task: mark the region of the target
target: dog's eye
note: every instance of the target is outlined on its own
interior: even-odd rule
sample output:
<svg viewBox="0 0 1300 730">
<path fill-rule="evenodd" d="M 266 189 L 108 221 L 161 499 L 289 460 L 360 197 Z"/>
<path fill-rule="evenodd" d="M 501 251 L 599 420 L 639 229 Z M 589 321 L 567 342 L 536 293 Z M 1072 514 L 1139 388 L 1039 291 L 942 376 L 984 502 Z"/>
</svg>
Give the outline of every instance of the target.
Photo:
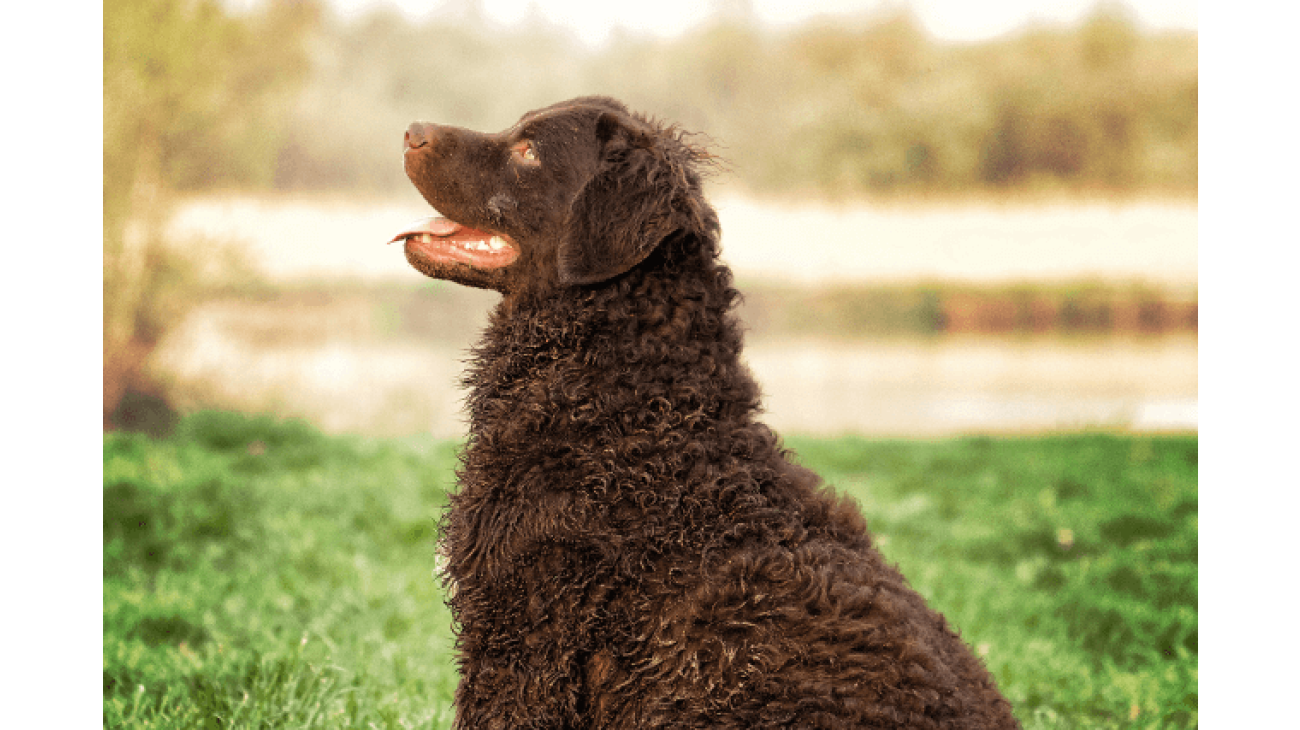
<svg viewBox="0 0 1300 730">
<path fill-rule="evenodd" d="M 530 163 L 536 163 L 538 159 L 531 142 L 524 140 L 513 146 L 512 150 L 516 156 Z"/>
</svg>

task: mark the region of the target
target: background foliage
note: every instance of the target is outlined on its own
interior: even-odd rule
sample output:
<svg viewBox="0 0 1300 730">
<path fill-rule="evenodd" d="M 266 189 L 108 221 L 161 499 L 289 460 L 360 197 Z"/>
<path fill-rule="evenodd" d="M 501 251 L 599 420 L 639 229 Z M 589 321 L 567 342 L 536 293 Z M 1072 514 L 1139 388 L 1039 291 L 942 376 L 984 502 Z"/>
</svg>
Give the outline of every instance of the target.
<svg viewBox="0 0 1300 730">
<path fill-rule="evenodd" d="M 106 160 L 112 161 L 109 179 L 129 182 L 133 167 L 157 167 L 168 186 L 190 190 L 221 188 L 344 190 L 394 190 L 406 184 L 395 159 L 402 129 L 417 117 L 488 130 L 505 127 L 528 109 L 580 94 L 607 93 L 713 138 L 732 159 L 736 178 L 750 188 L 775 193 L 844 196 L 905 190 L 948 193 L 1022 186 L 1194 193 L 1197 185 L 1198 45 L 1195 32 L 1144 33 L 1116 6 L 1103 5 L 1076 27 L 1028 29 L 1007 37 L 970 44 L 937 43 L 905 8 L 884 14 L 827 18 L 780 30 L 729 13 L 674 39 L 624 35 L 595 50 L 539 18 L 519 26 L 495 26 L 475 15 L 445 15 L 419 24 L 389 9 L 344 23 L 315 0 L 268 0 L 257 14 L 231 17 L 214 2 L 199 0 L 110 0 L 105 9 Z"/>
<path fill-rule="evenodd" d="M 582 93 L 606 93 L 716 139 L 741 183 L 759 192 L 843 197 L 898 192 L 947 194 L 1029 187 L 1078 190 L 1195 192 L 1197 185 L 1197 40 L 1194 33 L 1144 35 L 1117 9 L 1102 7 L 1078 27 L 1032 30 L 998 40 L 962 45 L 936 43 L 908 12 L 811 21 L 786 31 L 727 15 L 673 40 L 626 35 L 598 50 L 585 49 L 543 20 L 505 29 L 461 19 L 414 24 L 395 14 L 373 15 L 350 25 L 326 19 L 314 29 L 321 49 L 294 115 L 295 134 L 279 149 L 277 187 L 394 189 L 407 184 L 394 160 L 401 129 L 417 118 L 482 129 L 502 129 L 527 110 Z"/>
</svg>

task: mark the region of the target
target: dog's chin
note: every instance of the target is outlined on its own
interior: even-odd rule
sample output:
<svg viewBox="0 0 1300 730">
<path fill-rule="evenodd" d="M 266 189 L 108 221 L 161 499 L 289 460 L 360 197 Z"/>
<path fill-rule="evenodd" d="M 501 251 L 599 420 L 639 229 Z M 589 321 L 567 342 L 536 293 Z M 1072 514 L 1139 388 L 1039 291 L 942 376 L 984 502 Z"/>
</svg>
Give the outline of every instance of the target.
<svg viewBox="0 0 1300 730">
<path fill-rule="evenodd" d="M 498 291 L 504 293 L 508 291 L 508 282 L 507 267 L 493 268 L 478 268 L 464 263 L 428 256 L 408 239 L 405 249 L 406 258 L 411 266 L 428 277 L 444 280 L 471 287 Z"/>
</svg>

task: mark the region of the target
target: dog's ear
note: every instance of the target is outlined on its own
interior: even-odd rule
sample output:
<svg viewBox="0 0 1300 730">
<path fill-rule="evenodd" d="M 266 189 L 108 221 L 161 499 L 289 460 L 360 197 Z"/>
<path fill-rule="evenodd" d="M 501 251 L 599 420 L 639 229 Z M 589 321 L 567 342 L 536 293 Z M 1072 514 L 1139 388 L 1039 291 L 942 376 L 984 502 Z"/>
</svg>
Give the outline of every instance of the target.
<svg viewBox="0 0 1300 730">
<path fill-rule="evenodd" d="M 682 216 L 676 207 L 687 183 L 684 171 L 674 166 L 656 131 L 647 124 L 622 113 L 611 111 L 600 114 L 594 131 L 601 148 L 600 169 L 580 192 L 570 208 L 558 251 L 558 270 L 560 281 L 567 285 L 585 285 L 607 280 L 630 269 L 646 258 L 663 239 L 682 226 Z"/>
</svg>

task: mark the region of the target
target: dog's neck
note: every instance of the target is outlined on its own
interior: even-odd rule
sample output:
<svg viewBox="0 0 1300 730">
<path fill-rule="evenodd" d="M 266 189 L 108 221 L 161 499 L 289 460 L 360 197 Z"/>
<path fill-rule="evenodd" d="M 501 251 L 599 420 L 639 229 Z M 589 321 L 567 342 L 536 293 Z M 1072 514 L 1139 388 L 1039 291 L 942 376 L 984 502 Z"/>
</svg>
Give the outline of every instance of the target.
<svg viewBox="0 0 1300 730">
<path fill-rule="evenodd" d="M 554 292 L 553 296 L 502 302 L 494 311 L 465 376 L 472 433 L 479 436 L 487 426 L 499 427 L 503 420 L 521 426 L 527 421 L 530 402 L 549 399 L 545 413 L 554 413 L 554 399 L 582 398 L 593 372 L 609 377 L 624 373 L 642 389 L 679 387 L 683 372 L 695 373 L 709 381 L 709 398 L 729 401 L 707 403 L 708 410 L 757 411 L 757 387 L 740 361 L 742 330 L 731 311 L 739 295 L 731 286 L 731 272 L 708 251 L 697 254 L 692 261 L 652 258 L 644 265 L 598 287 Z M 517 409 L 515 419 L 501 419 L 502 409 Z M 618 409 L 618 405 L 592 403 L 594 408 Z M 564 393 L 540 393 L 539 388 L 562 389 Z M 675 382 L 657 383 L 655 372 Z M 611 392 L 607 383 L 600 392 Z"/>
</svg>

